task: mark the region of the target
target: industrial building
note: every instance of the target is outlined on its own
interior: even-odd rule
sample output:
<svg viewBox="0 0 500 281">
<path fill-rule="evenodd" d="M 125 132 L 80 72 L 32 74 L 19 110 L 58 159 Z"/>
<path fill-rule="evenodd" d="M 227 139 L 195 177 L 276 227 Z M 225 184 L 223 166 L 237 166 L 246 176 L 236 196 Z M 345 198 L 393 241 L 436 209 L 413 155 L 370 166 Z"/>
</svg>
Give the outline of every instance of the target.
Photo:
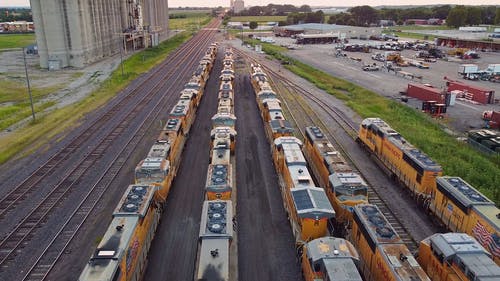
<svg viewBox="0 0 500 281">
<path fill-rule="evenodd" d="M 233 3 L 233 12 L 235 13 L 239 13 L 245 9 L 244 5 L 244 1 L 242 0 L 234 0 Z"/>
<path fill-rule="evenodd" d="M 274 32 L 277 36 L 282 36 L 286 37 L 299 34 L 304 34 L 308 35 L 313 34 L 324 34 L 335 35 L 334 37 L 341 39 L 348 39 L 352 38 L 361 39 L 368 39 L 370 36 L 379 35 L 382 33 L 382 29 L 379 27 L 363 27 L 329 24 L 309 23 L 302 24 L 283 26 L 275 27 Z"/>
<path fill-rule="evenodd" d="M 161 41 L 167 38 L 168 24 L 168 0 L 91 0 L 87 1 L 69 0 L 31 0 L 31 5 L 40 59 L 40 67 L 54 70 L 66 67 L 81 67 L 120 52 L 120 48 L 127 50 L 157 45 Z"/>
</svg>

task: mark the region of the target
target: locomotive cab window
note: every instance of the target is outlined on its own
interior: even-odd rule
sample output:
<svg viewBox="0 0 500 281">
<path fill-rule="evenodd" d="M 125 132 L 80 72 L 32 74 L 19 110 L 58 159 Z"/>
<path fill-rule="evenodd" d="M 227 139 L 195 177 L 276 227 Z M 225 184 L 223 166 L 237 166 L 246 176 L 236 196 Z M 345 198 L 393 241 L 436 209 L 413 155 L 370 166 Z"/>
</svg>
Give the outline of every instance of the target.
<svg viewBox="0 0 500 281">
<path fill-rule="evenodd" d="M 316 272 L 320 272 L 321 270 L 321 266 L 320 262 L 315 262 L 314 265 L 314 271 Z"/>
<path fill-rule="evenodd" d="M 416 180 L 420 185 L 422 180 L 422 175 L 417 173 L 416 178 Z"/>
</svg>

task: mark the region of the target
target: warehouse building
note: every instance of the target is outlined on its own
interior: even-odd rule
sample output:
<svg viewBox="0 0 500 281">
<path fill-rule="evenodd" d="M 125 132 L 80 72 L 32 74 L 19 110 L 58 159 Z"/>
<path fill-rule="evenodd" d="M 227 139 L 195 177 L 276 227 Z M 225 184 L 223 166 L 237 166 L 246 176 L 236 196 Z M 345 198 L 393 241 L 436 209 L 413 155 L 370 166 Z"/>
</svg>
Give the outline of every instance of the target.
<svg viewBox="0 0 500 281">
<path fill-rule="evenodd" d="M 275 27 L 274 32 L 276 36 L 280 36 L 287 37 L 294 36 L 300 34 L 310 35 L 311 34 L 330 34 L 330 36 L 337 34 L 337 37 L 341 39 L 348 39 L 352 38 L 361 39 L 367 39 L 371 36 L 381 35 L 383 29 L 379 27 L 363 27 L 329 24 L 309 23 L 304 24 L 292 25 Z"/>
<path fill-rule="evenodd" d="M 122 46 L 126 50 L 152 46 L 167 38 L 168 22 L 168 5 L 167 0 L 91 0 L 87 1 L 71 0 L 31 0 L 31 5 L 39 54 L 41 67 L 54 70 L 69 66 L 74 67 L 82 67 L 106 57 L 119 53 Z"/>
</svg>

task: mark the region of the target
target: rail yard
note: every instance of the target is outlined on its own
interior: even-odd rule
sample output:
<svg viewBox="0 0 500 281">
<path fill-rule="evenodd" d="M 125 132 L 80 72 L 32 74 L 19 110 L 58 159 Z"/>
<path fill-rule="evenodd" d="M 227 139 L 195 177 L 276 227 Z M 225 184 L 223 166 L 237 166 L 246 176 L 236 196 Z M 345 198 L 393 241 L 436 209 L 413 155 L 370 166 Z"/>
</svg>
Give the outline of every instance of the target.
<svg viewBox="0 0 500 281">
<path fill-rule="evenodd" d="M 500 212 L 494 203 L 457 175 L 446 175 L 438 163 L 407 141 L 385 121 L 375 116 L 361 118 L 339 100 L 283 69 L 278 63 L 250 50 L 237 41 L 225 40 L 217 30 L 222 20 L 215 19 L 153 70 L 135 80 L 107 105 L 82 120 L 81 125 L 57 141 L 46 151 L 39 151 L 2 168 L 0 192 L 0 280 L 78 280 L 82 281 L 113 280 L 374 280 L 500 280 Z M 374 76 L 366 75 L 361 85 L 369 85 Z"/>
</svg>

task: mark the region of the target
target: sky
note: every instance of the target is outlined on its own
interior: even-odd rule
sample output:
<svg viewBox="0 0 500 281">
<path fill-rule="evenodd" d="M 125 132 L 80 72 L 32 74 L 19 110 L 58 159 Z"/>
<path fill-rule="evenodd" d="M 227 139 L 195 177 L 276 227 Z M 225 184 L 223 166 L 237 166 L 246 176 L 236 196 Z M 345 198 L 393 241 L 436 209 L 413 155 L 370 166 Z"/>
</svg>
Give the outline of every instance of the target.
<svg viewBox="0 0 500 281">
<path fill-rule="evenodd" d="M 333 5 L 352 6 L 368 5 L 372 6 L 387 5 L 415 5 L 438 4 L 451 4 L 474 5 L 499 5 L 499 0 L 383 0 L 385 1 L 377 0 L 346 0 L 342 1 L 322 0 L 244 0 L 245 6 L 249 5 L 256 6 L 264 6 L 271 3 L 276 4 L 290 4 L 298 6 L 305 4 L 312 6 L 329 6 Z M 221 6 L 225 7 L 229 6 L 229 0 L 213 0 L 209 1 L 205 0 L 169 0 L 168 2 L 170 7 L 195 7 L 211 5 L 212 6 Z M 29 6 L 29 0 L 0 0 L 0 7 L 11 6 Z"/>
</svg>

